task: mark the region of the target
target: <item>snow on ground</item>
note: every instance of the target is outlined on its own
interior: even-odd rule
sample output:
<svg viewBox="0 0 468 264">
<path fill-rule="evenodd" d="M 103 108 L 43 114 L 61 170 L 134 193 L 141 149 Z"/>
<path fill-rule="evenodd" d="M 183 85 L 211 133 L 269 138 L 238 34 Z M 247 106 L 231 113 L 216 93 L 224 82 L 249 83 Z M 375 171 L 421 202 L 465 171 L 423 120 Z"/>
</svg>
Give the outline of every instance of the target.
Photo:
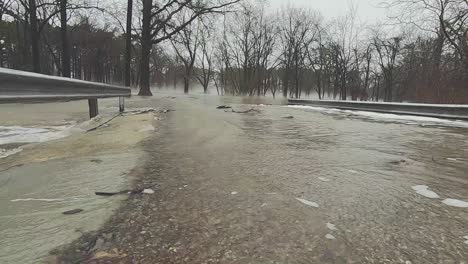
<svg viewBox="0 0 468 264">
<path fill-rule="evenodd" d="M 320 206 L 317 203 L 305 200 L 306 199 L 296 198 L 296 200 L 297 200 L 304 204 L 309 206 L 318 208 Z"/>
<path fill-rule="evenodd" d="M 464 208 L 468 208 L 468 202 L 455 199 L 446 199 L 441 202 L 443 203 L 450 206 L 455 207 Z"/>
<path fill-rule="evenodd" d="M 344 110 L 333 108 L 329 108 L 312 106 L 298 105 L 288 105 L 287 107 L 291 108 L 300 109 L 306 109 L 321 112 L 332 114 L 343 114 L 361 116 L 370 118 L 378 120 L 391 120 L 403 122 L 406 124 L 417 124 L 438 125 L 458 127 L 468 128 L 468 122 L 464 121 L 442 119 L 438 118 L 428 117 L 409 115 L 400 115 L 396 114 L 382 113 L 367 111 L 348 110 Z"/>
<path fill-rule="evenodd" d="M 428 198 L 434 199 L 436 198 L 440 198 L 440 196 L 436 193 L 430 190 L 429 191 L 429 187 L 425 185 L 416 185 L 418 186 L 413 186 L 412 189 L 416 191 L 419 194 Z"/>
<path fill-rule="evenodd" d="M 32 127 L 10 126 L 0 126 L 0 145 L 6 144 L 17 143 L 33 143 L 44 142 L 58 139 L 66 137 L 70 135 L 73 130 L 73 126 L 62 126 L 40 127 Z"/>
</svg>

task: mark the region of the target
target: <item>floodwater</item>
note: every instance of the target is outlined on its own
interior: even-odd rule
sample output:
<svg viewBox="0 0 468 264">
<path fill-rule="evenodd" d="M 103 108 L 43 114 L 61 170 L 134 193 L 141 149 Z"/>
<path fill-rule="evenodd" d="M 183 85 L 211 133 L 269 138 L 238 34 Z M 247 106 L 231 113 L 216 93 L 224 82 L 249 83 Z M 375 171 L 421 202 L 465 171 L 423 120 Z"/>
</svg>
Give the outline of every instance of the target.
<svg viewBox="0 0 468 264">
<path fill-rule="evenodd" d="M 287 107 L 282 100 L 191 95 L 172 98 L 159 95 L 153 99 L 135 98 L 134 105 L 140 107 L 163 107 L 175 110 L 165 117 L 142 147 L 144 156 L 111 152 L 101 164 L 71 165 L 69 159 L 40 162 L 0 172 L 0 233 L 0 263 L 32 262 L 28 250 L 35 250 L 34 254 L 44 254 L 47 235 L 59 233 L 65 236 L 78 233 L 74 230 L 76 222 L 89 228 L 98 214 L 104 219 L 110 212 L 77 215 L 82 220 L 76 221 L 61 215 L 63 202 L 71 209 L 106 208 L 110 200 L 90 198 L 89 193 L 113 181 L 111 169 L 116 166 L 124 171 L 138 163 L 146 172 L 136 176 L 145 182 L 159 185 L 155 196 L 133 200 L 142 212 L 133 212 L 125 229 L 119 229 L 114 245 L 127 253 L 127 262 L 140 263 L 433 263 L 465 263 L 468 259 L 468 208 L 463 207 L 468 199 L 468 131 L 463 125 L 429 120 L 412 120 L 347 112 Z M 64 198 L 56 203 L 33 201 L 11 201 L 17 198 Z M 220 104 L 232 106 L 236 111 L 256 109 L 244 114 L 214 108 Z M 126 176 L 115 183 L 114 188 L 125 186 Z M 53 235 L 59 240 L 56 244 L 63 244 L 63 237 Z M 14 155 L 7 158 L 12 162 L 16 159 Z M 143 157 L 134 162 L 131 157 Z M 72 160 L 84 158 L 80 155 Z"/>
<path fill-rule="evenodd" d="M 138 131 L 154 121 L 154 117 L 144 115 L 117 118 L 113 123 L 94 132 L 86 133 L 85 130 L 96 126 L 115 115 L 118 110 L 116 100 L 101 100 L 101 117 L 87 122 L 87 102 L 78 102 L 43 104 L 0 105 L 0 263 L 43 263 L 51 250 L 71 242 L 82 234 L 99 228 L 119 205 L 123 197 L 96 197 L 94 191 L 119 191 L 130 187 L 131 178 L 131 170 L 138 165 L 138 160 L 142 154 L 139 143 L 148 133 Z M 76 209 L 84 210 L 80 213 L 75 215 L 65 215 L 61 213 Z"/>
</svg>

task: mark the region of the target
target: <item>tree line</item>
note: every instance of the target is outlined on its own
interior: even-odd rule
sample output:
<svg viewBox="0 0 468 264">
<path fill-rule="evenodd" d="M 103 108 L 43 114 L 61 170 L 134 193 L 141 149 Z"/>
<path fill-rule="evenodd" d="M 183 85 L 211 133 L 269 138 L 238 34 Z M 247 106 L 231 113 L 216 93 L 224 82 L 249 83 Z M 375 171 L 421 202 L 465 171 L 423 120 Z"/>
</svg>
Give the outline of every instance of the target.
<svg viewBox="0 0 468 264">
<path fill-rule="evenodd" d="M 220 94 L 244 95 L 331 98 L 345 100 L 402 101 L 440 103 L 468 103 L 468 0 L 390 0 L 382 5 L 389 11 L 389 17 L 372 25 L 361 23 L 352 4 L 346 15 L 340 18 L 328 19 L 315 10 L 289 6 L 280 10 L 272 10 L 265 1 L 231 0 L 134 0 L 104 3 L 91 0 L 6 0 L 0 3 L 0 64 L 4 67 L 101 82 L 139 86 L 139 95 L 151 95 L 151 86 L 177 86 L 180 82 L 187 94 L 195 83 L 201 85 L 206 93 L 213 88 Z"/>
</svg>

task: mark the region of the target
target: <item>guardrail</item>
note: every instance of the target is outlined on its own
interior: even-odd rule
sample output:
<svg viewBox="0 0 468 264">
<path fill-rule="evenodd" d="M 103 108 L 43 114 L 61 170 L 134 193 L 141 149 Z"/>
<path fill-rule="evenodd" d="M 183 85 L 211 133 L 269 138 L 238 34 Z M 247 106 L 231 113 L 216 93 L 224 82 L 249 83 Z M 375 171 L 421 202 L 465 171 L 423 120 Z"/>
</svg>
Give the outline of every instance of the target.
<svg viewBox="0 0 468 264">
<path fill-rule="evenodd" d="M 98 113 L 98 98 L 104 98 L 119 97 L 119 108 L 122 113 L 124 110 L 124 97 L 131 97 L 131 90 L 125 87 L 85 81 L 68 78 L 51 76 L 15 70 L 0 68 L 0 103 L 23 103 L 71 101 L 88 99 L 90 118 L 95 117 Z"/>
<path fill-rule="evenodd" d="M 447 119 L 468 120 L 468 105 L 430 104 L 402 103 L 390 103 L 372 102 L 350 101 L 311 100 L 288 99 L 289 104 L 298 105 L 306 105 L 331 108 L 335 108 L 345 110 L 351 110 L 366 111 L 397 114 L 404 115 L 410 115 L 430 117 L 443 118 Z"/>
</svg>

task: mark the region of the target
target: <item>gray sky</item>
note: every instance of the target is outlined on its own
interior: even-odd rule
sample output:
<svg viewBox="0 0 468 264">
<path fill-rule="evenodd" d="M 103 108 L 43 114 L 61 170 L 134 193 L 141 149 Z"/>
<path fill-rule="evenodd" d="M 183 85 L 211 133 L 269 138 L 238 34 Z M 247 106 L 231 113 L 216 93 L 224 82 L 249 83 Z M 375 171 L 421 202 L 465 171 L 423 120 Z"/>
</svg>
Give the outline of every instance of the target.
<svg viewBox="0 0 468 264">
<path fill-rule="evenodd" d="M 319 10 L 324 17 L 328 19 L 340 16 L 345 15 L 351 2 L 348 0 L 267 0 L 272 8 L 279 8 L 287 6 L 287 5 L 307 7 L 315 10 Z M 360 21 L 366 21 L 370 23 L 380 20 L 382 20 L 386 17 L 386 13 L 384 9 L 377 7 L 384 0 L 354 0 L 352 1 L 357 7 L 357 11 Z"/>
</svg>

